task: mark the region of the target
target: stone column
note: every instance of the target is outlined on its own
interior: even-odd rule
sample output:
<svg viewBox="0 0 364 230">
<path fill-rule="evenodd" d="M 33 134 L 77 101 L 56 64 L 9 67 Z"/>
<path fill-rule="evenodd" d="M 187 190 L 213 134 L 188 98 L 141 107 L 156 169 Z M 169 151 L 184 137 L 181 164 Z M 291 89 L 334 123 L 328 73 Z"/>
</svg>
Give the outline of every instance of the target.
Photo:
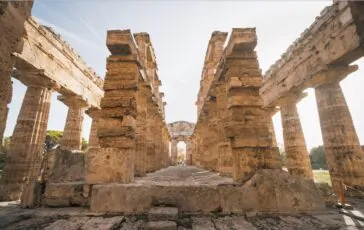
<svg viewBox="0 0 364 230">
<path fill-rule="evenodd" d="M 186 165 L 192 165 L 192 142 L 189 138 L 186 143 Z"/>
<path fill-rule="evenodd" d="M 97 133 L 98 121 L 100 114 L 100 109 L 96 108 L 91 108 L 86 111 L 86 112 L 92 119 L 91 129 L 90 131 L 88 147 L 90 148 L 93 147 L 99 147 L 99 139 Z"/>
<path fill-rule="evenodd" d="M 177 153 L 178 155 L 177 142 L 178 144 L 177 140 L 173 139 L 171 141 L 171 163 L 172 165 L 176 165 L 177 163 Z"/>
<path fill-rule="evenodd" d="M 37 180 L 40 174 L 42 161 L 44 150 L 44 144 L 50 107 L 51 91 L 47 88 L 39 86 L 28 86 L 13 134 L 11 142 L 10 153 L 6 162 L 5 167 L 0 182 L 0 193 L 1 200 L 15 200 L 19 199 L 25 185 L 28 183 L 30 187 L 23 192 L 22 203 L 27 203 L 27 198 L 35 191 L 31 188 Z"/>
<path fill-rule="evenodd" d="M 23 45 L 19 44 L 24 33 L 24 21 L 30 16 L 33 3 L 33 0 L 28 1 L 1 1 L 0 8 L 0 80 L 0 147 L 2 144 L 3 136 L 6 125 L 8 110 L 8 105 L 11 101 L 12 95 L 12 88 L 11 75 L 14 64 L 14 60 L 11 55 L 15 52 L 21 52 L 22 46 Z"/>
<path fill-rule="evenodd" d="M 148 91 L 149 91 L 148 87 L 142 86 L 141 86 L 138 92 L 137 97 L 137 105 L 138 103 L 137 112 L 137 119 L 138 119 L 136 131 L 136 145 L 135 168 L 135 176 L 144 176 L 146 173 L 146 166 L 147 150 L 147 145 L 146 141 L 147 137 L 146 138 L 147 132 L 147 126 L 146 122 L 147 116 L 147 99 Z"/>
<path fill-rule="evenodd" d="M 286 157 L 286 166 L 288 170 L 291 175 L 306 179 L 313 179 L 313 177 L 309 155 L 306 146 L 305 140 L 300 121 L 299 115 L 297 110 L 296 103 L 303 97 L 298 97 L 293 95 L 280 107 L 281 115 L 282 127 L 283 129 L 284 145 Z"/>
<path fill-rule="evenodd" d="M 5 131 L 8 113 L 9 110 L 8 105 L 11 101 L 12 97 L 12 84 L 11 77 L 10 75 L 6 76 L 1 76 L 3 73 L 1 73 L 0 77 L 2 78 L 0 82 L 0 147 L 1 147 L 3 139 L 4 131 Z M 5 74 L 9 74 L 7 73 L 5 73 Z"/>
<path fill-rule="evenodd" d="M 100 104 L 101 108 L 98 123 L 97 134 L 99 138 L 100 148 L 89 148 L 86 154 L 85 161 L 85 184 L 92 184 L 119 183 L 130 183 L 134 181 L 134 174 L 136 143 L 135 136 L 137 117 L 137 95 L 139 88 L 140 66 L 137 49 L 132 36 L 129 30 L 109 30 L 107 33 L 107 39 L 106 43 L 111 54 L 107 60 L 107 71 L 104 82 L 103 88 L 105 92 Z"/>
<path fill-rule="evenodd" d="M 227 106 L 228 99 L 226 89 L 226 84 L 220 84 L 216 85 L 216 92 L 217 114 L 217 130 L 219 139 L 217 147 L 218 149 L 218 170 L 220 173 L 220 175 L 227 176 L 233 176 L 233 159 L 231 149 L 231 145 L 230 141 L 226 138 L 224 128 L 224 123 L 228 115 Z"/>
<path fill-rule="evenodd" d="M 361 150 L 359 140 L 346 101 L 338 81 L 323 84 L 315 88 L 315 92 L 320 121 L 321 128 L 325 150 L 325 153 L 328 165 L 334 191 L 340 191 L 341 185 L 341 181 L 348 186 L 354 187 L 362 191 L 364 187 L 364 152 Z"/>
<path fill-rule="evenodd" d="M 64 103 L 69 107 L 66 121 L 63 136 L 60 142 L 60 148 L 66 150 L 81 150 L 82 144 L 82 130 L 84 117 L 84 113 L 88 105 L 86 102 L 79 98 L 68 96 L 59 96 L 58 99 Z"/>
</svg>

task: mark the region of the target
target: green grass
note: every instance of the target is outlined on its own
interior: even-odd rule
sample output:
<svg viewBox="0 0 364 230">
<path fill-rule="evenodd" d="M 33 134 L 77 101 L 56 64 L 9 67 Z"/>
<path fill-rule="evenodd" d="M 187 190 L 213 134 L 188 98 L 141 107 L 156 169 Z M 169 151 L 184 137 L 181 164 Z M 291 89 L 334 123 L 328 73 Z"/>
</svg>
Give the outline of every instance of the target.
<svg viewBox="0 0 364 230">
<path fill-rule="evenodd" d="M 323 183 L 323 182 L 328 183 L 331 187 L 331 181 L 330 176 L 328 170 L 313 170 L 313 173 L 314 179 L 316 182 Z"/>
</svg>

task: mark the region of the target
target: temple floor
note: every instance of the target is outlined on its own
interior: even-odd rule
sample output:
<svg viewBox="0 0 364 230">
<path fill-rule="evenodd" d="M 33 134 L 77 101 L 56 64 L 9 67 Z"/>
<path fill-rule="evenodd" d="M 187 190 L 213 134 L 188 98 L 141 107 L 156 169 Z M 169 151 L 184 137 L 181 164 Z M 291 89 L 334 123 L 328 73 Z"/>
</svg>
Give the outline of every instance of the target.
<svg viewBox="0 0 364 230">
<path fill-rule="evenodd" d="M 192 166 L 171 166 L 148 174 L 144 177 L 137 177 L 135 180 L 135 184 L 168 186 L 169 185 L 173 186 L 194 185 L 215 185 L 230 184 L 234 184 L 233 179 L 228 177 L 224 177 L 220 176 L 216 173 Z"/>
<path fill-rule="evenodd" d="M 147 199 L 150 189 L 153 198 L 160 196 L 169 199 L 162 199 L 162 205 L 174 201 L 168 198 L 173 197 L 182 202 L 172 206 L 179 211 L 172 222 L 176 228 L 163 228 L 163 226 L 151 227 L 150 213 L 151 207 L 145 206 L 148 211 L 139 213 L 134 209 L 134 213 L 93 212 L 88 208 L 73 207 L 61 208 L 50 208 L 44 207 L 33 209 L 22 209 L 17 202 L 0 202 L 0 229 L 10 230 L 31 229 L 63 230 L 98 229 L 120 229 L 124 230 L 155 229 L 202 230 L 251 230 L 255 229 L 280 230 L 300 229 L 304 230 L 313 229 L 364 229 L 364 199 L 348 199 L 348 203 L 352 204 L 355 210 L 346 210 L 334 208 L 328 208 L 321 211 L 298 213 L 264 213 L 255 211 L 237 214 L 219 212 L 201 213 L 189 213 L 183 212 L 185 202 L 191 207 L 199 207 L 202 202 L 206 209 L 216 202 L 210 192 L 218 187 L 234 188 L 235 184 L 231 178 L 220 176 L 216 173 L 207 171 L 193 166 L 172 166 L 135 179 L 135 183 L 127 184 L 118 184 L 100 185 L 100 190 L 113 191 L 108 195 L 100 194 L 103 202 L 108 203 L 110 199 L 117 207 L 126 205 L 128 207 L 139 208 L 152 201 Z M 124 195 L 120 195 L 119 190 L 127 193 L 129 197 L 121 204 Z M 188 195 L 195 198 L 191 201 L 187 199 Z M 156 207 L 161 204 L 152 202 Z M 110 202 L 108 208 L 112 208 Z"/>
<path fill-rule="evenodd" d="M 50 208 L 22 209 L 14 202 L 6 203 L 0 203 L 0 229 L 9 230 L 38 229 L 56 230 L 97 229 L 106 230 L 110 229 L 131 230 L 146 229 L 148 222 L 146 215 L 107 215 L 91 212 L 87 209 L 83 208 Z M 308 213 L 297 215 L 292 214 L 282 215 L 272 215 L 256 213 L 248 213 L 244 215 L 220 215 L 216 214 L 204 215 L 180 215 L 177 220 L 178 230 L 188 230 L 192 229 L 197 230 L 250 230 L 255 229 L 278 230 L 283 230 L 300 229 L 304 230 L 321 229 L 336 229 L 340 230 L 349 229 L 364 229 L 364 221 L 346 215 L 340 214 L 338 209 L 330 209 L 320 212 Z M 347 211 L 363 216 L 364 210 L 364 204 L 363 200 L 350 200 L 350 203 L 354 205 L 356 211 Z"/>
</svg>

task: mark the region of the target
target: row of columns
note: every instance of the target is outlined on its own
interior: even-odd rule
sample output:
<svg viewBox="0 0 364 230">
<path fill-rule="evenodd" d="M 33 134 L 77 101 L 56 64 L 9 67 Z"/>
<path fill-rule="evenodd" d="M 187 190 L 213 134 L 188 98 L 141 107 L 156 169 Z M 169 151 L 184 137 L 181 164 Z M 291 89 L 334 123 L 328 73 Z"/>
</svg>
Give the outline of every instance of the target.
<svg viewBox="0 0 364 230">
<path fill-rule="evenodd" d="M 37 181 L 41 172 L 44 155 L 44 145 L 46 134 L 50 108 L 50 104 L 53 87 L 47 83 L 40 81 L 36 84 L 30 83 L 29 79 L 40 79 L 42 77 L 24 73 L 20 79 L 23 83 L 27 85 L 27 88 L 14 130 L 12 136 L 10 149 L 0 181 L 0 200 L 16 200 L 21 198 L 23 205 L 27 203 L 34 191 L 34 185 Z M 82 128 L 84 116 L 84 112 L 88 106 L 85 102 L 73 96 L 60 96 L 59 100 L 65 103 L 69 108 L 62 138 L 60 142 L 60 148 L 66 150 L 81 150 L 82 140 Z M 92 131 L 90 137 L 91 142 L 94 135 Z M 6 119 L 0 123 L 5 126 Z M 11 90 L 6 91 L 11 93 Z"/>
<path fill-rule="evenodd" d="M 349 189 L 360 190 L 364 189 L 364 153 L 361 149 L 358 137 L 353 123 L 352 118 L 340 85 L 340 81 L 346 73 L 341 73 L 337 71 L 335 76 L 329 73 L 324 73 L 323 79 L 326 79 L 315 86 L 315 93 L 326 157 L 333 188 L 335 192 L 339 193 L 342 189 L 343 185 L 347 185 Z M 297 110 L 296 103 L 300 100 L 301 96 L 290 95 L 290 100 L 286 101 L 280 106 L 287 166 L 290 174 L 304 178 L 313 179 L 311 166 L 301 125 L 299 116 Z M 350 66 L 347 71 L 350 72 Z"/>
</svg>

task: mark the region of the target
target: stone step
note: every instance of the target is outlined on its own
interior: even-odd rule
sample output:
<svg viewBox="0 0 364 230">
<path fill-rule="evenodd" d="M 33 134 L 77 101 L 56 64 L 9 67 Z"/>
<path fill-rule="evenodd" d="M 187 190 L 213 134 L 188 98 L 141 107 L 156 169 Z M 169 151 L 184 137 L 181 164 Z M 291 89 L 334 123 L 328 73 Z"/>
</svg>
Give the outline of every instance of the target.
<svg viewBox="0 0 364 230">
<path fill-rule="evenodd" d="M 178 219 L 178 208 L 172 207 L 154 207 L 150 209 L 148 213 L 148 220 L 151 221 L 177 221 Z"/>
<path fill-rule="evenodd" d="M 147 224 L 146 229 L 149 230 L 177 230 L 177 226 L 176 222 L 172 221 L 149 221 Z"/>
</svg>

